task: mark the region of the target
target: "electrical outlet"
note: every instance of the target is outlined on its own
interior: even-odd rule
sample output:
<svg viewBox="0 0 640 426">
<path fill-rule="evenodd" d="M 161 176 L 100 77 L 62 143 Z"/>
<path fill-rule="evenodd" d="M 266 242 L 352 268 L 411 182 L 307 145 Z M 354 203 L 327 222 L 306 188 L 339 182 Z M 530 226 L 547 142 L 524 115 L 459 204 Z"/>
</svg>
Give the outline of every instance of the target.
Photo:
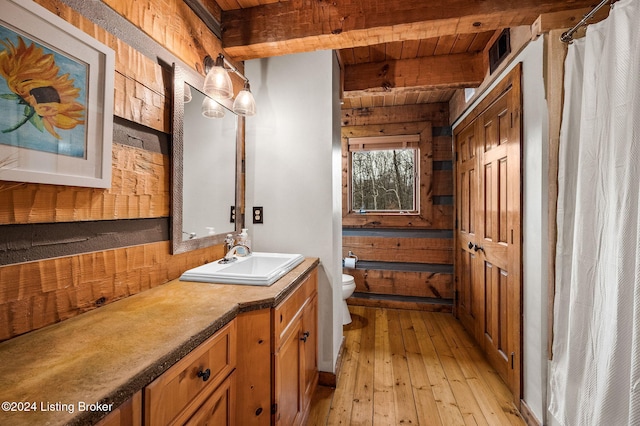
<svg viewBox="0 0 640 426">
<path fill-rule="evenodd" d="M 235 215 L 236 217 L 235 210 L 235 206 L 231 206 L 230 209 L 230 223 L 235 223 Z"/>
<path fill-rule="evenodd" d="M 253 207 L 253 223 L 256 224 L 262 224 L 263 222 L 263 207 Z"/>
</svg>

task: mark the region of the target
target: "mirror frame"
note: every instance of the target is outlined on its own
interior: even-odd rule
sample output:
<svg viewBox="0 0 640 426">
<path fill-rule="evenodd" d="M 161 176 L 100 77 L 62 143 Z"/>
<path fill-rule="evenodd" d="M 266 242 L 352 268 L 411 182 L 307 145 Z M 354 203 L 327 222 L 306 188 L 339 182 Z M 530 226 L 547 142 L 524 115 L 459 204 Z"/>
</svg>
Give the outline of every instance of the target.
<svg viewBox="0 0 640 426">
<path fill-rule="evenodd" d="M 236 132 L 235 215 L 235 224 L 234 231 L 186 240 L 182 240 L 183 218 L 183 172 L 184 134 L 184 83 L 188 84 L 197 90 L 203 87 L 204 77 L 192 70 L 183 68 L 173 63 L 173 70 L 172 138 L 171 155 L 171 186 L 172 190 L 171 207 L 171 232 L 172 254 L 178 254 L 223 243 L 227 233 L 239 233 L 244 226 L 244 184 L 245 174 L 243 168 L 244 160 L 245 124 L 244 117 L 237 115 Z M 228 109 L 228 113 L 234 114 L 229 104 L 224 106 Z"/>
</svg>

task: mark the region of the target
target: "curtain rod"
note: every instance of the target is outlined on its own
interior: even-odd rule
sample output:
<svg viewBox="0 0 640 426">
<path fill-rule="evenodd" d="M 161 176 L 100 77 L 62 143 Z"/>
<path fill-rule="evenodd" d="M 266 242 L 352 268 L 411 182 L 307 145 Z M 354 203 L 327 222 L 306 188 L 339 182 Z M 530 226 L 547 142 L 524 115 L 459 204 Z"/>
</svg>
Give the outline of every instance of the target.
<svg viewBox="0 0 640 426">
<path fill-rule="evenodd" d="M 609 3 L 610 0 L 603 0 L 588 13 L 572 28 L 561 35 L 560 40 L 565 43 L 571 43 L 573 40 L 573 34 L 581 27 L 587 24 L 587 21 L 591 19 L 605 4 Z"/>
</svg>

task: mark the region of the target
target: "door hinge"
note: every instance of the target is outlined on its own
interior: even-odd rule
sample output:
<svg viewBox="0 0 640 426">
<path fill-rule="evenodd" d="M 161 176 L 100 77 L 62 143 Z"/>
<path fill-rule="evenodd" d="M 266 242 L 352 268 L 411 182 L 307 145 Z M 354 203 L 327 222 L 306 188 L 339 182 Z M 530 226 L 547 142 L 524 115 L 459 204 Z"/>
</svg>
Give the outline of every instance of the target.
<svg viewBox="0 0 640 426">
<path fill-rule="evenodd" d="M 511 368 L 513 371 L 514 367 L 514 362 L 515 354 L 513 351 L 511 354 Z"/>
<path fill-rule="evenodd" d="M 276 414 L 277 412 L 277 403 L 273 403 L 275 404 L 272 404 L 271 409 L 271 414 Z"/>
</svg>

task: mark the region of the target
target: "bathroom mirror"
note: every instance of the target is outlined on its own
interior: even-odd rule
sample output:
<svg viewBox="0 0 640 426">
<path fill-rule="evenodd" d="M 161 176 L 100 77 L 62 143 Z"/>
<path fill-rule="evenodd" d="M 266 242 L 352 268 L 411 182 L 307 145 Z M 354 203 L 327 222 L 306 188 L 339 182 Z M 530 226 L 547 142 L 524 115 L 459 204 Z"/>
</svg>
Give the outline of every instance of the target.
<svg viewBox="0 0 640 426">
<path fill-rule="evenodd" d="M 241 216 L 232 214 L 241 211 L 241 168 L 243 139 L 242 134 L 243 118 L 236 116 L 228 106 L 222 108 L 225 116 L 218 118 L 207 118 L 202 115 L 202 104 L 206 97 L 201 91 L 205 79 L 194 71 L 174 65 L 172 167 L 172 252 L 175 254 L 222 243 L 226 234 L 239 232 L 242 225 Z"/>
</svg>

